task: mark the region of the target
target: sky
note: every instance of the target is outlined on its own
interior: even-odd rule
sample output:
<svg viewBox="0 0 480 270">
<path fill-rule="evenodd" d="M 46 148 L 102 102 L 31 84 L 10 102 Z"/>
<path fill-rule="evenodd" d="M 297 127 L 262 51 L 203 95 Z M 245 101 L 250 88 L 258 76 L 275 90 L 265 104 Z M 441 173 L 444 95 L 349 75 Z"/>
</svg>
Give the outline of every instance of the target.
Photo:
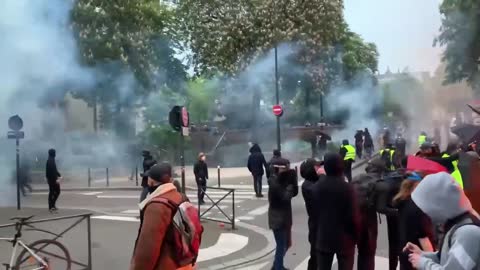
<svg viewBox="0 0 480 270">
<path fill-rule="evenodd" d="M 379 62 L 379 69 L 380 73 L 384 73 L 388 66 L 393 73 L 399 70 L 403 70 L 406 66 L 411 71 L 427 71 L 434 72 L 441 60 L 441 48 L 433 47 L 433 40 L 438 34 L 441 23 L 441 17 L 439 11 L 439 6 L 442 0 L 345 0 L 345 18 L 350 26 L 351 30 L 361 35 L 365 41 L 376 43 L 380 55 Z"/>
</svg>

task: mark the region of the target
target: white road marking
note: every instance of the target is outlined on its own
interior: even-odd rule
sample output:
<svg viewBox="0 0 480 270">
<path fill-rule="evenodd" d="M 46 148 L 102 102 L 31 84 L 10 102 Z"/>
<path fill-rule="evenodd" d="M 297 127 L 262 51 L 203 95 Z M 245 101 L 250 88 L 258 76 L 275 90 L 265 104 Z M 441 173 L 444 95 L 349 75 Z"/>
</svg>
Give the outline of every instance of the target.
<svg viewBox="0 0 480 270">
<path fill-rule="evenodd" d="M 140 221 L 138 218 L 134 217 L 116 216 L 103 215 L 99 216 L 93 216 L 92 219 L 108 220 L 117 221 L 123 221 L 134 222 L 138 222 Z"/>
<path fill-rule="evenodd" d="M 248 244 L 248 237 L 240 235 L 229 233 L 222 233 L 217 241 L 215 245 L 208 247 L 209 248 L 200 249 L 199 254 L 199 258 L 198 256 L 197 262 L 201 262 L 211 260 L 217 258 L 226 256 L 241 250 Z"/>
<path fill-rule="evenodd" d="M 134 209 L 132 210 L 127 210 L 120 212 L 123 214 L 139 214 L 140 210 L 141 209 Z"/>
<path fill-rule="evenodd" d="M 250 216 L 244 216 L 240 217 L 237 219 L 245 221 L 248 220 L 249 221 L 254 220 L 254 217 Z"/>
<path fill-rule="evenodd" d="M 388 258 L 380 257 L 381 256 L 376 256 L 375 259 L 375 269 L 388 269 L 389 267 L 389 262 Z M 307 257 L 304 261 L 295 268 L 295 270 L 307 270 L 308 268 L 308 262 L 310 257 Z M 334 256 L 333 264 L 331 265 L 336 265 L 338 261 L 337 260 L 336 256 Z"/>
<path fill-rule="evenodd" d="M 248 213 L 247 215 L 254 216 L 262 215 L 268 212 L 269 204 L 265 205 L 264 205 L 253 210 Z"/>
<path fill-rule="evenodd" d="M 79 193 L 79 195 L 93 196 L 98 195 L 104 193 L 102 192 L 88 192 L 86 193 Z"/>
<path fill-rule="evenodd" d="M 138 199 L 140 198 L 139 196 L 141 195 L 97 195 L 96 197 L 100 199 Z"/>
</svg>

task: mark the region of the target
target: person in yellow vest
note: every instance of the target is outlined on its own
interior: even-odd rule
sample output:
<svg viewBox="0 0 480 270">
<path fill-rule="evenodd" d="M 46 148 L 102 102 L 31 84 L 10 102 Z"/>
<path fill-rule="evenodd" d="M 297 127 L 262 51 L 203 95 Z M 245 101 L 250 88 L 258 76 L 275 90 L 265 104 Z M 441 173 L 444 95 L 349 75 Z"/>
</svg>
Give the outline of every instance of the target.
<svg viewBox="0 0 480 270">
<path fill-rule="evenodd" d="M 340 154 L 344 161 L 344 172 L 346 179 L 347 177 L 348 182 L 352 182 L 352 164 L 355 160 L 356 154 L 356 150 L 354 146 L 350 145 L 348 140 L 343 140 L 342 145 L 340 149 Z"/>
<path fill-rule="evenodd" d="M 425 132 L 421 132 L 420 136 L 418 138 L 418 146 L 421 147 L 426 141 L 427 143 L 427 134 Z"/>
<path fill-rule="evenodd" d="M 452 160 L 451 162 L 453 169 L 451 173 L 452 176 L 462 189 L 463 189 L 463 180 L 462 176 L 458 167 L 458 162 L 459 162 L 457 153 L 459 149 L 458 144 L 452 142 L 450 143 L 449 143 L 446 150 L 442 155 L 442 159 L 448 159 Z"/>
<path fill-rule="evenodd" d="M 382 149 L 379 154 L 380 154 L 380 156 L 381 160 L 385 162 L 386 168 L 390 171 L 395 171 L 396 169 L 396 165 L 397 163 L 395 157 L 395 146 L 394 148 L 393 144 L 388 144 L 385 149 Z"/>
</svg>

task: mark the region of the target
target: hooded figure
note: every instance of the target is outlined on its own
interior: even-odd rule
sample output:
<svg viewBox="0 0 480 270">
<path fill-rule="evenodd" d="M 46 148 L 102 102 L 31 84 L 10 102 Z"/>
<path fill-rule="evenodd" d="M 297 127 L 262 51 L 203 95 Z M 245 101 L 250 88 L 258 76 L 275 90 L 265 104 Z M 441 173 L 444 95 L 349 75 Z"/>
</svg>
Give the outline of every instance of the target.
<svg viewBox="0 0 480 270">
<path fill-rule="evenodd" d="M 436 174 L 427 176 L 417 187 L 412 194 L 412 199 L 419 208 L 430 217 L 433 223 L 438 224 L 443 224 L 446 233 L 440 246 L 440 251 L 433 253 L 421 252 L 418 247 L 410 243 L 405 247 L 405 251 L 410 252 L 409 259 L 415 269 L 424 270 L 444 269 L 447 270 L 465 270 L 480 269 L 480 227 L 480 222 L 469 200 L 463 191 L 449 174 L 442 172 Z"/>
<path fill-rule="evenodd" d="M 286 253 L 291 244 L 291 228 L 293 223 L 292 208 L 291 201 L 298 193 L 298 188 L 297 175 L 296 171 L 286 167 L 277 174 L 268 179 L 269 186 L 268 197 L 269 203 L 268 216 L 269 226 L 275 236 L 276 246 L 274 264 L 272 269 L 277 270 L 281 270 L 285 269 L 283 264 Z"/>
<path fill-rule="evenodd" d="M 305 180 L 302 185 L 302 193 L 305 203 L 306 209 L 308 216 L 308 226 L 309 232 L 308 236 L 309 242 L 311 246 L 310 253 L 310 257 L 307 270 L 316 270 L 317 268 L 315 249 L 316 228 L 315 207 L 315 185 L 319 180 L 321 176 L 322 179 L 326 176 L 323 174 L 320 176 L 317 174 L 321 172 L 321 166 L 323 166 L 323 162 L 319 162 L 312 158 L 310 158 L 303 162 L 300 167 L 300 174 Z"/>
<path fill-rule="evenodd" d="M 356 153 L 359 158 L 362 159 L 363 146 L 364 142 L 364 134 L 362 130 L 357 130 L 357 131 L 354 137 L 355 139 L 355 143 Z"/>
<path fill-rule="evenodd" d="M 371 158 L 374 150 L 374 145 L 372 137 L 368 129 L 369 128 L 365 128 L 364 133 L 364 151 L 365 149 L 366 158 L 369 159 Z"/>
<path fill-rule="evenodd" d="M 269 178 L 269 172 L 268 165 L 262 152 L 258 144 L 254 144 L 250 149 L 250 154 L 247 166 L 253 177 L 254 183 L 254 189 L 257 197 L 263 197 L 262 190 L 262 179 L 265 172 L 267 173 L 267 178 Z M 265 167 L 265 171 L 264 170 Z"/>
<path fill-rule="evenodd" d="M 376 196 L 374 191 L 376 185 L 387 171 L 385 164 L 381 159 L 377 158 L 370 161 L 365 169 L 366 173 L 356 176 L 351 183 L 355 190 L 355 194 L 357 195 L 357 204 L 359 207 L 359 221 L 360 229 L 359 238 L 357 242 L 358 258 L 358 269 L 365 270 L 375 270 L 375 257 L 377 245 L 378 228 L 376 206 L 375 200 Z"/>
<path fill-rule="evenodd" d="M 49 192 L 48 201 L 50 213 L 57 210 L 56 206 L 56 202 L 58 199 L 61 191 L 60 189 L 60 185 L 57 180 L 62 177 L 61 176 L 57 168 L 55 159 L 56 157 L 56 150 L 51 148 L 48 152 L 48 159 L 46 165 L 46 177 L 49 187 Z"/>
<path fill-rule="evenodd" d="M 355 244 L 358 238 L 359 231 L 358 222 L 358 211 L 353 188 L 352 186 L 345 182 L 343 161 L 341 155 L 334 153 L 329 153 L 325 155 L 324 166 L 326 177 L 316 183 L 314 192 L 315 204 L 314 212 L 312 213 L 315 218 L 315 246 L 318 269 L 331 269 L 334 255 L 337 255 L 339 270 L 353 269 L 354 259 Z"/>
<path fill-rule="evenodd" d="M 269 167 L 270 175 L 277 175 L 278 173 L 278 169 L 276 169 L 280 166 L 290 167 L 290 161 L 287 159 L 283 158 L 280 150 L 274 150 L 273 153 L 273 155 L 270 161 L 269 162 Z"/>
</svg>

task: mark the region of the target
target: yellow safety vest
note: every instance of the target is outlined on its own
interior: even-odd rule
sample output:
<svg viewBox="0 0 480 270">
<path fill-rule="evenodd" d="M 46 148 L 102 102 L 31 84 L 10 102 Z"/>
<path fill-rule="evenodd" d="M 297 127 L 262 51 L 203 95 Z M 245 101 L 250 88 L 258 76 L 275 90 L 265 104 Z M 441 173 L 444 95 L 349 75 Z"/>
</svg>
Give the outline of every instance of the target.
<svg viewBox="0 0 480 270">
<path fill-rule="evenodd" d="M 344 160 L 355 160 L 356 154 L 356 150 L 353 146 L 349 145 L 345 145 L 341 147 L 344 148 L 348 151 L 347 152 L 345 156 Z"/>
<path fill-rule="evenodd" d="M 380 152 L 380 156 L 382 156 L 385 150 L 386 152 L 387 150 L 390 151 L 390 159 L 391 165 L 389 169 L 394 170 L 395 170 L 395 167 L 393 163 L 393 158 L 395 151 L 395 150 L 386 149 L 382 149 Z"/>
<path fill-rule="evenodd" d="M 458 160 L 454 160 L 456 161 L 452 161 L 452 166 L 454 167 L 454 171 L 451 174 L 452 176 L 462 189 L 463 189 L 463 179 L 458 167 Z M 449 154 L 445 154 L 441 157 L 444 158 L 449 158 L 450 156 Z"/>
<path fill-rule="evenodd" d="M 426 142 L 427 138 L 428 137 L 424 135 L 420 135 L 418 138 L 418 145 L 421 146 L 422 146 L 422 144 Z"/>
</svg>

